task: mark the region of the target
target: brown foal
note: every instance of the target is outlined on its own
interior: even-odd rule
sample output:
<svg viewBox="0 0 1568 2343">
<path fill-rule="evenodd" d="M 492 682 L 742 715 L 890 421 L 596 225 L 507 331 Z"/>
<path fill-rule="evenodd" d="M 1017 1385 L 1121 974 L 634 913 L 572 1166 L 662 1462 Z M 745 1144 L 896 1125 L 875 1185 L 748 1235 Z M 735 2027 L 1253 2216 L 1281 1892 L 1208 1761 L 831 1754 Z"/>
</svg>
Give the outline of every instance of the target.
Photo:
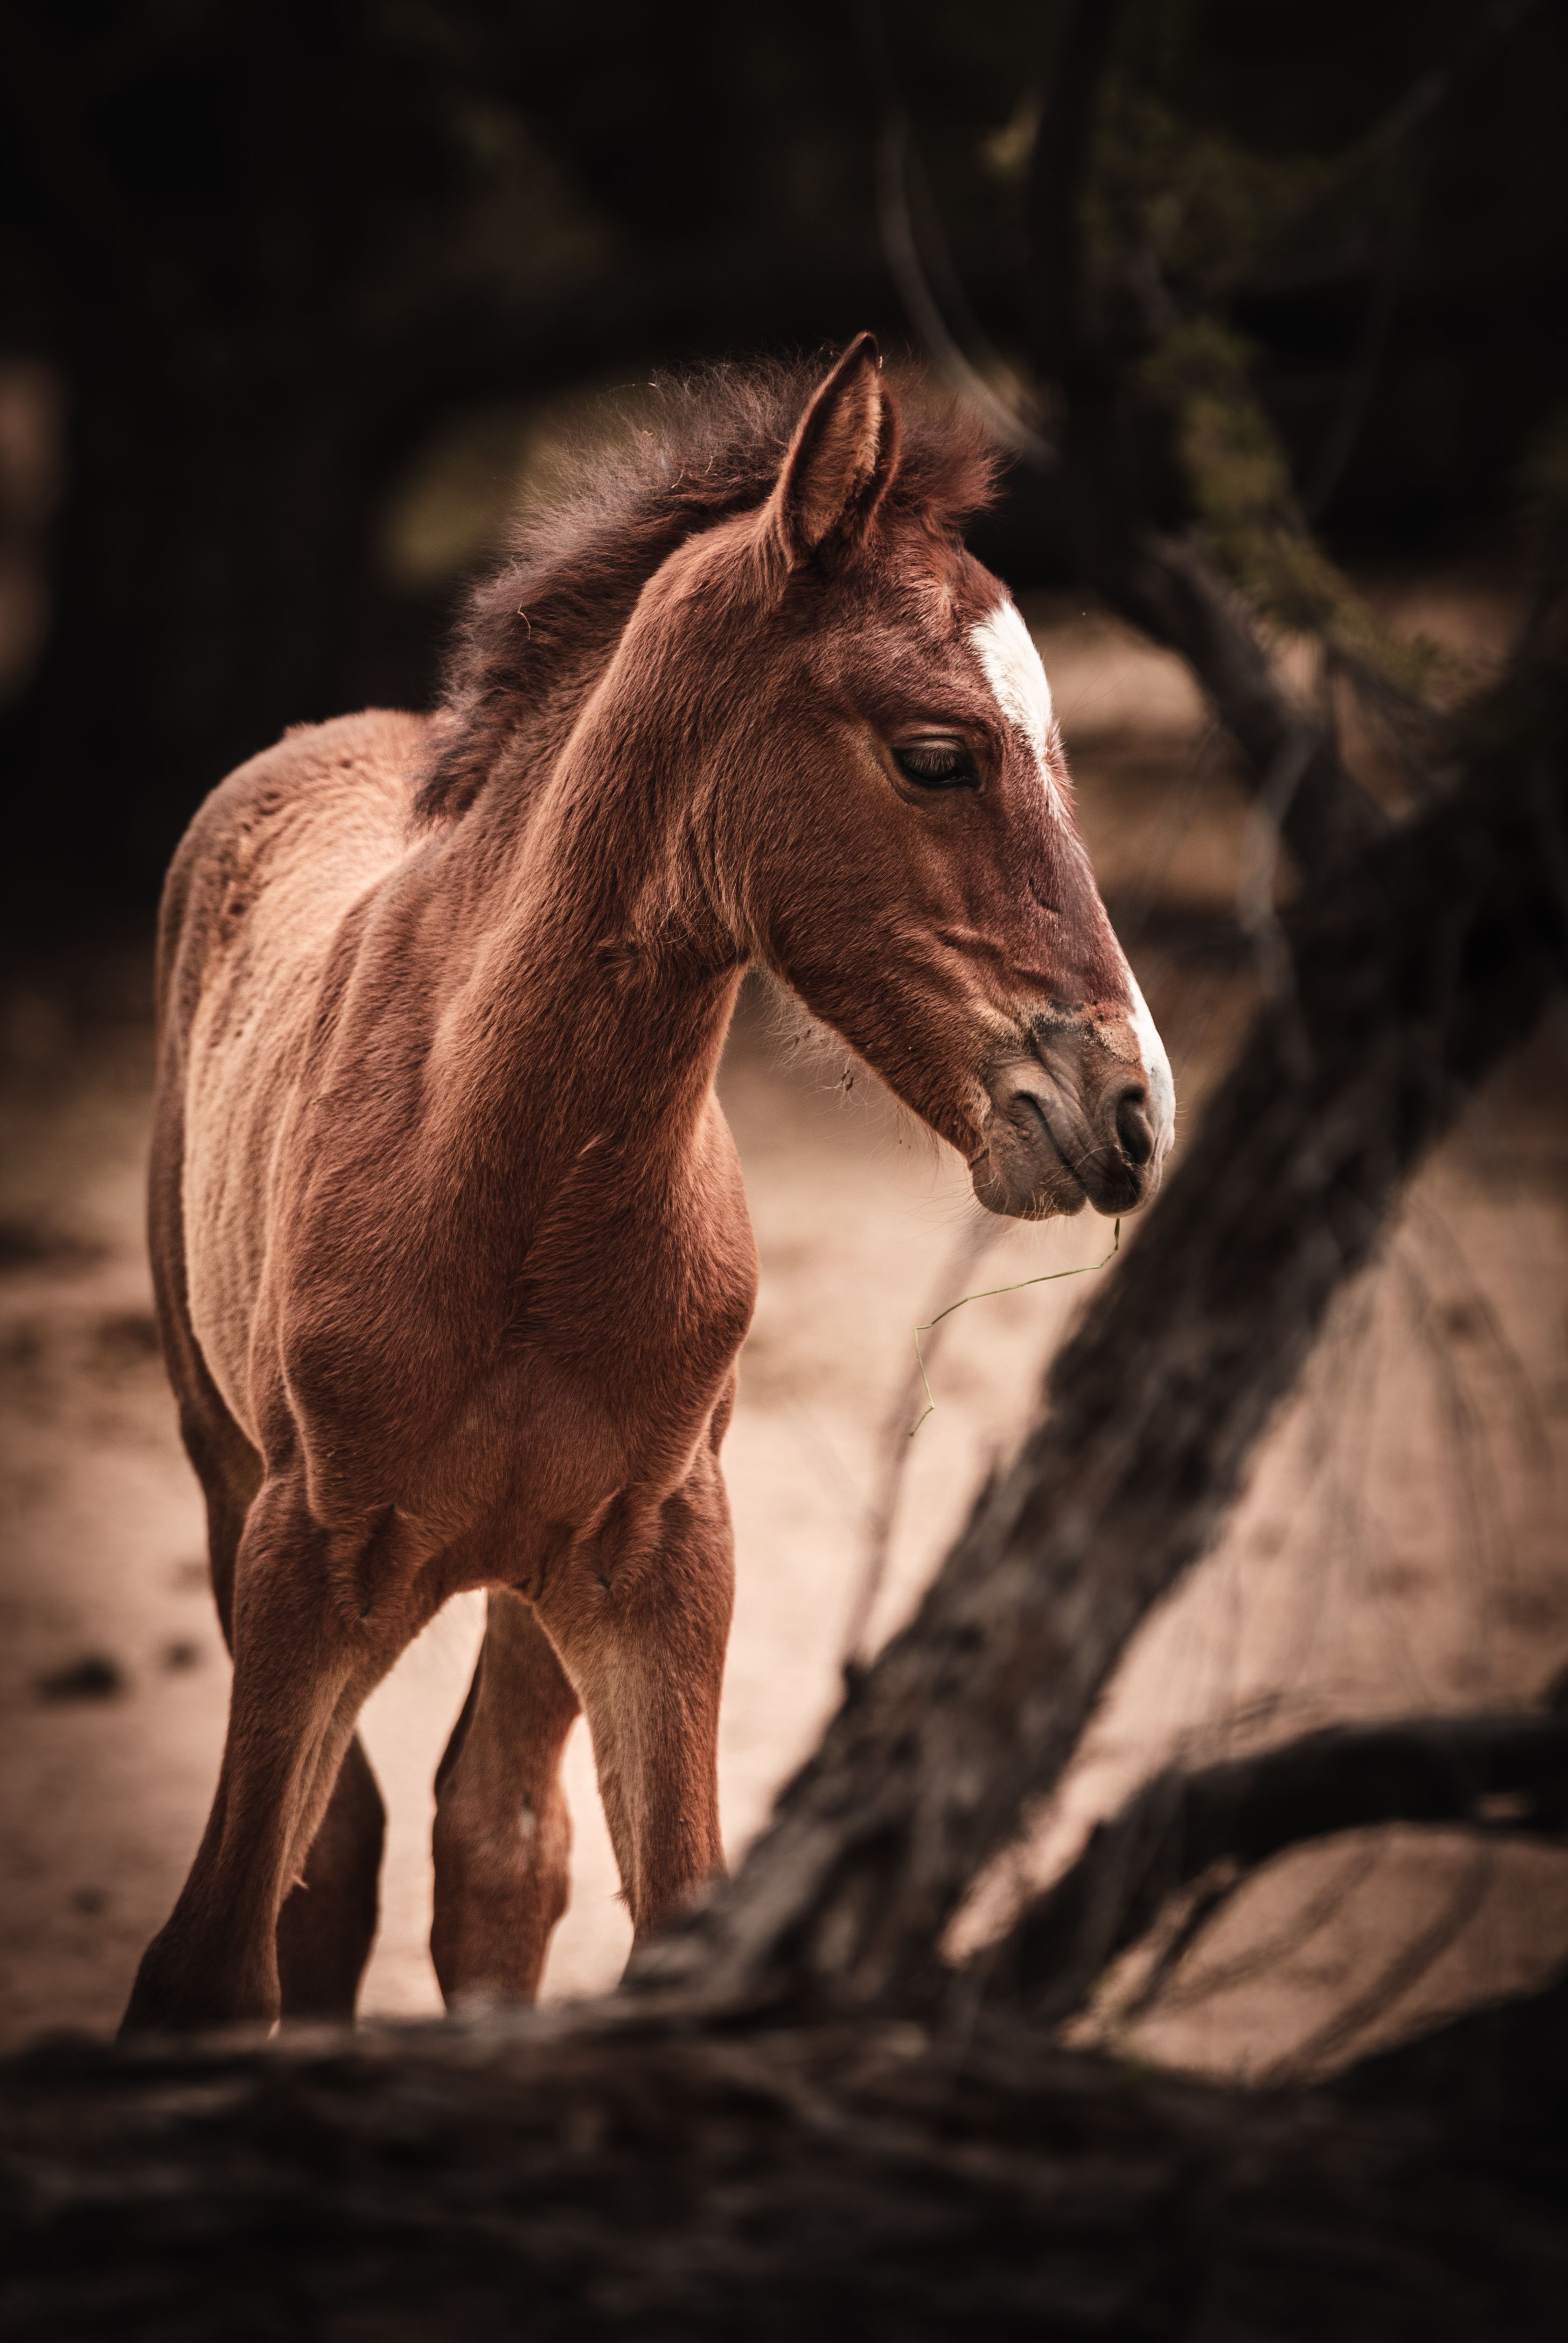
<svg viewBox="0 0 1568 2343">
<path fill-rule="evenodd" d="M 150 1221 L 163 1333 L 186 1444 L 207 1498 L 214 1588 L 235 1664 L 228 1735 L 209 1822 L 173 1915 L 144 1956 L 125 2021 L 136 2028 L 350 2011 L 374 1930 L 383 1809 L 355 1729 L 362 1702 L 415 1634 L 458 1589 L 491 1590 L 477 1673 L 438 1774 L 433 1953 L 443 1992 L 533 1996 L 567 1891 L 569 1832 L 558 1767 L 572 1721 L 585 1712 L 626 1897 L 640 1940 L 721 1869 L 715 1739 L 732 1591 L 731 1535 L 719 1458 L 758 1273 L 739 1166 L 713 1081 L 743 970 L 766 964 L 965 1160 L 984 1204 L 1015 1216 L 1131 1209 L 1156 1182 L 1171 1129 L 1170 1070 L 1089 871 L 1039 659 L 1015 608 L 956 534 L 990 484 L 984 450 L 959 419 L 900 407 L 863 337 L 817 386 L 790 373 L 722 374 L 672 396 L 668 426 L 524 531 L 512 560 L 477 595 L 436 717 L 369 713 L 293 733 L 226 780 L 197 814 L 169 875 L 159 947 L 160 1057 Z"/>
</svg>

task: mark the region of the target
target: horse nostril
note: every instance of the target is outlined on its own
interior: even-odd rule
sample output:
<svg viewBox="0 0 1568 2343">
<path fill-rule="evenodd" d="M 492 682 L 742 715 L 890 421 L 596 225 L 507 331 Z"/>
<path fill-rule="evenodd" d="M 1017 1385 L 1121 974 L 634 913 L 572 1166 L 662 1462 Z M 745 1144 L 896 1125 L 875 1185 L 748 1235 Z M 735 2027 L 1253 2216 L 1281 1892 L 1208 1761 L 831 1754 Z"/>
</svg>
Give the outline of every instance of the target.
<svg viewBox="0 0 1568 2343">
<path fill-rule="evenodd" d="M 1154 1133 L 1147 1108 L 1146 1091 L 1141 1087 L 1122 1093 L 1117 1104 L 1115 1121 L 1117 1136 L 1124 1155 L 1132 1165 L 1141 1167 L 1151 1159 L 1154 1149 Z"/>
</svg>

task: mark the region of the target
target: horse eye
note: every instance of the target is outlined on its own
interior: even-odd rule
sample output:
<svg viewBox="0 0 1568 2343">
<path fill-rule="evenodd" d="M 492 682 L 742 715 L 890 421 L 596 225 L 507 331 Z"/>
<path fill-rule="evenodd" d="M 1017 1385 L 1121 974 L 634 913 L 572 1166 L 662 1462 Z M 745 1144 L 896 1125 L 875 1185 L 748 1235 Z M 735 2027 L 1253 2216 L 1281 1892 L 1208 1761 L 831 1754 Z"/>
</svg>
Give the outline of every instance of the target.
<svg viewBox="0 0 1568 2343">
<path fill-rule="evenodd" d="M 972 762 L 964 749 L 950 743 L 921 743 L 894 752 L 895 761 L 905 777 L 920 787 L 931 789 L 974 788 L 979 782 Z"/>
</svg>

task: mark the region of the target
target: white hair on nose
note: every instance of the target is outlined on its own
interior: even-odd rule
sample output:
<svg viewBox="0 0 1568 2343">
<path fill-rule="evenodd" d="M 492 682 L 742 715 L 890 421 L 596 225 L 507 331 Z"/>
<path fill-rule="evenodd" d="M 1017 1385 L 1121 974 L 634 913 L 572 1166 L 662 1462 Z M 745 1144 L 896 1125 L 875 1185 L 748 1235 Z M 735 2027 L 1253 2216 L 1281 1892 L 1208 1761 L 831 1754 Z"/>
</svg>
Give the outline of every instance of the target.
<svg viewBox="0 0 1568 2343">
<path fill-rule="evenodd" d="M 970 641 L 1003 715 L 1030 745 L 1046 795 L 1054 807 L 1057 794 L 1047 766 L 1047 745 L 1053 714 L 1050 689 L 1037 648 L 1015 604 L 1010 599 L 1003 601 L 970 630 Z"/>
<path fill-rule="evenodd" d="M 1174 1136 L 1175 1097 L 1173 1078 L 1168 1056 L 1137 980 L 1129 966 L 1127 975 L 1132 1002 L 1131 1029 L 1140 1049 L 1149 1092 L 1151 1117 L 1155 1130 L 1155 1165 L 1161 1164 Z"/>
</svg>

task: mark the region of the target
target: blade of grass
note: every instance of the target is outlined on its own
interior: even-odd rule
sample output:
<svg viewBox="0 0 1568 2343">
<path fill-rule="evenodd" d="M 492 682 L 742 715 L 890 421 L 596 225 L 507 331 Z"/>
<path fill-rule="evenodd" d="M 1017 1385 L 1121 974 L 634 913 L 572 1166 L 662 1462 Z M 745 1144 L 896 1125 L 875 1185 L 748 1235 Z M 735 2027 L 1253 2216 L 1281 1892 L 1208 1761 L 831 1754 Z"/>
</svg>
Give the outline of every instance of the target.
<svg viewBox="0 0 1568 2343">
<path fill-rule="evenodd" d="M 983 1289 L 960 1298 L 937 1313 L 932 1320 L 917 1325 L 913 1331 L 915 1351 L 927 1405 L 906 1436 L 912 1439 L 936 1407 L 927 1375 L 920 1338 L 969 1302 L 1103 1269 L 1119 1252 L 1121 1222 L 1119 1216 L 1114 1222 L 1112 1245 L 1103 1258 L 1097 1262 L 1035 1276 L 990 1289 Z"/>
</svg>

